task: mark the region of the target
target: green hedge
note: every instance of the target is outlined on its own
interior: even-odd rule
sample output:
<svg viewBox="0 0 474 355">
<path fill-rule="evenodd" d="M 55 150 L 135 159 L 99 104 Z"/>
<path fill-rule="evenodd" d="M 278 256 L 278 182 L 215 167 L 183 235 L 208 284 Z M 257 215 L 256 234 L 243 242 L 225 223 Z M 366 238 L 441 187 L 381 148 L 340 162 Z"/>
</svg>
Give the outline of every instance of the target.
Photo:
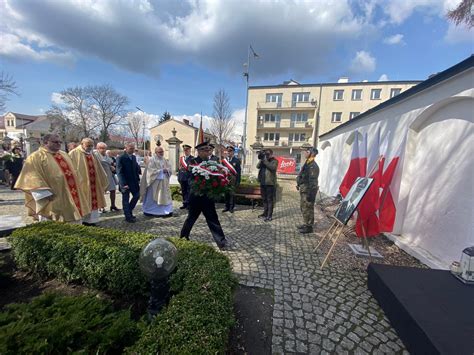
<svg viewBox="0 0 474 355">
<path fill-rule="evenodd" d="M 110 301 L 99 299 L 93 295 L 74 297 L 55 294 L 46 294 L 36 298 L 30 304 L 12 304 L 7 306 L 5 311 L 0 314 L 0 354 L 62 354 L 74 352 L 87 353 L 117 353 L 122 352 L 124 348 L 135 343 L 139 335 L 139 329 L 137 323 L 131 319 L 129 310 L 115 311 Z"/>
<path fill-rule="evenodd" d="M 169 353 L 178 354 L 201 353 L 224 353 L 230 328 L 233 323 L 232 298 L 232 290 L 235 282 L 228 259 L 210 246 L 175 238 L 170 238 L 178 249 L 178 269 L 170 278 L 171 291 L 173 295 L 169 303 L 152 324 L 141 329 L 141 336 L 137 343 L 127 350 L 131 353 Z M 75 281 L 119 296 L 147 295 L 149 285 L 139 270 L 138 257 L 141 250 L 154 236 L 143 233 L 124 233 L 123 231 L 50 222 L 31 225 L 17 230 L 9 237 L 18 267 L 44 277 L 54 277 L 64 281 Z"/>
<path fill-rule="evenodd" d="M 181 202 L 183 200 L 182 197 L 181 187 L 178 185 L 173 185 L 171 186 L 170 187 L 172 200 L 179 201 Z"/>
</svg>

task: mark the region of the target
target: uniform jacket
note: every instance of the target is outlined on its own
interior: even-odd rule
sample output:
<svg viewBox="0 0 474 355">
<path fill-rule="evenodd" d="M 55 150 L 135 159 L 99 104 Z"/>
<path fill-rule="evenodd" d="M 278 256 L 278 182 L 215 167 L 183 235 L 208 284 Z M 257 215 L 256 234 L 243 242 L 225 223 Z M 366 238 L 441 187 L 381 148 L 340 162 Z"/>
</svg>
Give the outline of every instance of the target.
<svg viewBox="0 0 474 355">
<path fill-rule="evenodd" d="M 122 191 L 124 186 L 128 184 L 130 192 L 137 192 L 140 190 L 139 185 L 140 179 L 141 169 L 136 160 L 136 156 L 123 153 L 117 160 L 117 175 L 119 179 L 119 185 Z"/>
<path fill-rule="evenodd" d="M 180 165 L 179 167 L 178 174 L 178 181 L 180 182 L 184 182 L 188 181 L 189 177 L 189 170 L 184 168 Z M 191 155 L 190 155 L 184 159 L 187 165 L 189 166 L 191 160 L 195 158 Z"/>
<path fill-rule="evenodd" d="M 228 162 L 233 166 L 237 173 L 235 182 L 237 187 L 240 183 L 241 179 L 241 163 L 239 159 L 236 157 L 234 156 L 230 159 L 228 159 Z"/>
<path fill-rule="evenodd" d="M 317 192 L 318 188 L 319 167 L 314 159 L 310 161 L 307 160 L 301 169 L 297 177 L 297 185 L 301 193 L 310 192 Z"/>
</svg>

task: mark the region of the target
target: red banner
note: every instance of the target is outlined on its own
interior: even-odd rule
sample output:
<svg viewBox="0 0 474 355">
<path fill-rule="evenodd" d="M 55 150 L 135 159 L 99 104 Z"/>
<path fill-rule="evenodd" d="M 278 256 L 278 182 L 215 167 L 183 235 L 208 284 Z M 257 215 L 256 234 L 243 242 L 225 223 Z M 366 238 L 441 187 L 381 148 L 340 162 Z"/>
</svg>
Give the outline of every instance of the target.
<svg viewBox="0 0 474 355">
<path fill-rule="evenodd" d="M 295 158 L 287 157 L 275 157 L 278 161 L 278 165 L 277 172 L 280 173 L 288 174 L 292 174 L 296 172 L 296 162 Z"/>
</svg>

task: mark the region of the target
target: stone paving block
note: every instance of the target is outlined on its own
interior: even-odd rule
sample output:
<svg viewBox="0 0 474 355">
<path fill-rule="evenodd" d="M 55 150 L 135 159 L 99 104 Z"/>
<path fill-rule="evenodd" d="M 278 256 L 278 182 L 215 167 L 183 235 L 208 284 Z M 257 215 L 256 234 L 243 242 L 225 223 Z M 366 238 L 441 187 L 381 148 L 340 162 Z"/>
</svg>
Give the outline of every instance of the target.
<svg viewBox="0 0 474 355">
<path fill-rule="evenodd" d="M 294 190 L 294 186 L 283 182 L 285 187 L 283 196 L 285 203 L 276 203 L 273 222 L 266 223 L 256 217 L 259 212 L 244 206 L 237 206 L 235 213 L 231 215 L 220 214 L 221 205 L 217 205 L 218 215 L 225 233 L 231 237 L 237 245 L 237 250 L 223 253 L 229 257 L 234 272 L 240 283 L 248 286 L 273 290 L 274 300 L 272 331 L 272 354 L 285 354 L 294 352 L 316 354 L 340 352 L 367 354 L 362 344 L 367 348 L 372 347 L 371 351 L 406 352 L 403 344 L 367 288 L 367 276 L 365 272 L 340 270 L 336 262 L 323 270 L 319 270 L 320 256 L 313 252 L 317 238 L 321 238 L 330 222 L 317 206 L 315 210 L 318 228 L 314 234 L 305 237 L 297 233 L 295 225 L 303 222 L 299 208 L 299 196 Z M 134 210 L 139 222 L 132 225 L 124 222 L 122 213 L 108 213 L 101 216 L 100 226 L 128 231 L 145 232 L 164 237 L 177 237 L 188 212 L 176 208 L 181 204 L 176 202 L 174 216 L 166 220 L 145 218 L 141 213 L 141 204 Z M 191 233 L 191 240 L 211 245 L 217 250 L 204 218 L 200 215 Z M 0 216 L 10 214 L 21 216 L 25 222 L 30 223 L 23 205 L 0 206 Z M 22 198 L 21 192 L 2 191 L 2 199 L 16 201 Z"/>
</svg>

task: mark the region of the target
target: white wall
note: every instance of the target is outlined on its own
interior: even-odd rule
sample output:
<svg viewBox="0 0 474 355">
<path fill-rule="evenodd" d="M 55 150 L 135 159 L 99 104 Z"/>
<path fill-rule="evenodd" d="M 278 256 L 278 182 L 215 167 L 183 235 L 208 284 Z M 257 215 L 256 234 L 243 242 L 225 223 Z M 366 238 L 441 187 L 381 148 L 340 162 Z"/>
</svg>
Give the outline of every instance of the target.
<svg viewBox="0 0 474 355">
<path fill-rule="evenodd" d="M 369 154 L 377 131 L 380 126 L 382 139 L 388 137 L 387 164 L 396 151 L 403 139 L 407 138 L 403 163 L 394 179 L 395 185 L 394 198 L 397 208 L 397 216 L 394 231 L 396 243 L 401 245 L 409 252 L 433 267 L 447 268 L 452 261 L 459 259 L 463 248 L 474 245 L 474 88 L 474 71 L 471 69 L 410 97 L 405 100 L 373 114 L 324 137 L 319 143 L 320 153 L 318 158 L 321 170 L 320 181 L 321 191 L 329 195 L 336 195 L 341 181 L 348 167 L 352 147 L 347 143 L 356 128 L 362 133 L 368 132 L 369 142 Z"/>
</svg>

